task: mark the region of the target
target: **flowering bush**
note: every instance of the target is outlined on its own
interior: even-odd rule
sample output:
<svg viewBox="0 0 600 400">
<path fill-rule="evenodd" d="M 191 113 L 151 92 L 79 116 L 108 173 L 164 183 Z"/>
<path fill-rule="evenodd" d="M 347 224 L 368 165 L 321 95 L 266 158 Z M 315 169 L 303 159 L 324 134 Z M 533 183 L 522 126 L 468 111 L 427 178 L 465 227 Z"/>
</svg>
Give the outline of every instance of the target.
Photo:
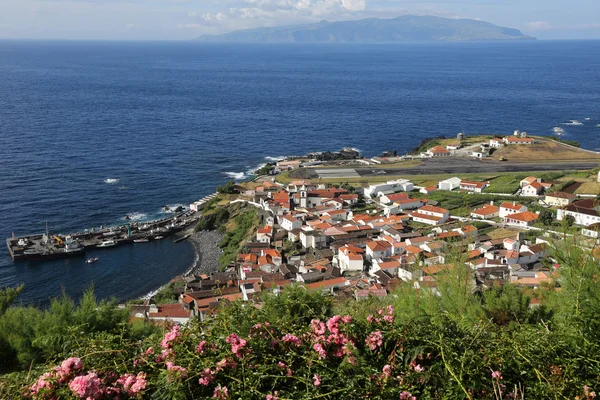
<svg viewBox="0 0 600 400">
<path fill-rule="evenodd" d="M 441 296 L 416 291 L 411 287 L 402 287 L 385 301 L 374 299 L 339 304 L 334 310 L 329 296 L 307 293 L 302 289 L 290 289 L 277 297 L 265 298 L 261 308 L 241 301 L 222 307 L 214 317 L 185 326 L 166 326 L 161 333 L 138 341 L 124 335 L 106 334 L 77 338 L 62 362 L 0 379 L 0 398 L 69 399 L 284 399 L 539 399 L 554 398 L 593 399 L 600 384 L 600 338 L 596 321 L 583 316 L 595 316 L 600 310 L 600 298 L 594 282 L 600 274 L 600 266 L 588 264 L 584 272 L 591 275 L 582 281 L 566 261 L 561 260 L 561 270 L 574 274 L 562 282 L 563 291 L 540 289 L 539 296 L 546 296 L 547 306 L 532 309 L 509 289 L 500 289 L 492 296 L 477 297 L 463 287 L 440 285 Z M 508 317 L 498 316 L 502 303 L 512 312 Z M 578 289 L 577 298 L 566 297 Z"/>
</svg>

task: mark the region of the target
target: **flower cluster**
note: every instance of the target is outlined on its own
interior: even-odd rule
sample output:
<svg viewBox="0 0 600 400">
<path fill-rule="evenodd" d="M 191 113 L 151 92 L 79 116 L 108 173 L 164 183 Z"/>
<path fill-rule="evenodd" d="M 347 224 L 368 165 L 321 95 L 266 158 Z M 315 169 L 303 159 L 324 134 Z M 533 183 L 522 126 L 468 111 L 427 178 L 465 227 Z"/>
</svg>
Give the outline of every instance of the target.
<svg viewBox="0 0 600 400">
<path fill-rule="evenodd" d="M 370 333 L 368 337 L 365 339 L 365 343 L 366 343 L 370 350 L 376 350 L 377 348 L 382 346 L 383 342 L 383 335 L 381 331 L 375 331 Z"/>
<path fill-rule="evenodd" d="M 174 325 L 171 330 L 171 331 L 167 332 L 161 342 L 161 347 L 165 349 L 168 349 L 172 347 L 172 342 L 176 340 L 177 338 L 181 336 L 181 334 L 179 331 L 179 325 Z"/>
<path fill-rule="evenodd" d="M 147 382 L 145 373 L 141 372 L 136 375 L 128 374 L 122 375 L 117 381 L 118 384 L 122 386 L 123 390 L 130 396 L 135 396 L 140 393 L 146 388 Z"/>
<path fill-rule="evenodd" d="M 226 343 L 230 344 L 231 346 L 231 350 L 235 356 L 236 355 L 240 359 L 243 355 L 242 350 L 246 347 L 247 343 L 248 342 L 244 339 L 240 338 L 238 335 L 234 334 L 230 334 L 226 339 Z"/>
</svg>

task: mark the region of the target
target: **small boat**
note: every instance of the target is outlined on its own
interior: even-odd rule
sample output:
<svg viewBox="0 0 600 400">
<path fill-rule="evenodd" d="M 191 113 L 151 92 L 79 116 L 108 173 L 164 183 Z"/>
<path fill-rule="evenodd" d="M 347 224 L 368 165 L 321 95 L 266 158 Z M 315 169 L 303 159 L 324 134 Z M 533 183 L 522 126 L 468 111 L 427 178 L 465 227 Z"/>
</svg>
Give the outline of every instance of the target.
<svg viewBox="0 0 600 400">
<path fill-rule="evenodd" d="M 86 260 L 86 263 L 90 264 L 98 261 L 99 260 L 96 256 L 96 258 L 90 258 Z"/>
<path fill-rule="evenodd" d="M 142 238 L 138 239 L 134 239 L 133 242 L 136 243 L 144 243 L 149 241 L 149 239 L 145 238 Z"/>
<path fill-rule="evenodd" d="M 97 246 L 98 247 L 111 247 L 116 245 L 117 243 L 113 240 L 106 240 L 108 241 L 104 241 Z"/>
<path fill-rule="evenodd" d="M 155 236 L 154 239 L 155 240 L 159 240 L 164 238 L 164 236 L 158 235 L 159 236 Z"/>
</svg>

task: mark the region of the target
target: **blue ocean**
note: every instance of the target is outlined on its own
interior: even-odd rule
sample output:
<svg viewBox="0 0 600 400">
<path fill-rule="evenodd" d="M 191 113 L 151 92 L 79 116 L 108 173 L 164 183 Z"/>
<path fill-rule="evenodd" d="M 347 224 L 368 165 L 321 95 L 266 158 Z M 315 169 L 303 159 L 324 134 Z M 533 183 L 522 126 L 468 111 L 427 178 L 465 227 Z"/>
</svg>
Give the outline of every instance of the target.
<svg viewBox="0 0 600 400">
<path fill-rule="evenodd" d="M 127 215 L 139 220 L 163 217 L 165 205 L 188 204 L 212 192 L 230 178 L 246 179 L 252 170 L 276 156 L 353 147 L 370 156 L 394 149 L 405 153 L 428 136 L 486 133 L 509 133 L 516 129 L 539 135 L 552 135 L 554 126 L 564 128 L 563 138 L 577 140 L 587 149 L 600 149 L 600 41 L 359 45 L 351 44 L 213 44 L 189 42 L 66 42 L 0 41 L 0 237 L 43 232 L 47 221 L 51 232 L 66 232 L 122 223 Z M 196 256 L 190 243 L 163 241 L 92 252 L 101 261 L 88 266 L 83 259 L 38 263 L 13 263 L 6 250 L 0 250 L 0 287 L 24 283 L 23 304 L 43 304 L 62 291 L 76 297 L 92 284 L 98 297 L 132 298 L 148 293 L 192 266 Z"/>
</svg>

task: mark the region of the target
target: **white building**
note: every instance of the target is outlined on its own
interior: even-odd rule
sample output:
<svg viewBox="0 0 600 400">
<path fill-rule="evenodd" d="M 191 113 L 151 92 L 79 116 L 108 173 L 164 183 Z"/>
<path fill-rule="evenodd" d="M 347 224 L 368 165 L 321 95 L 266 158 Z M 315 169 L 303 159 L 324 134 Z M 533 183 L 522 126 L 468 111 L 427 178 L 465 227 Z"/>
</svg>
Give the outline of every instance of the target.
<svg viewBox="0 0 600 400">
<path fill-rule="evenodd" d="M 445 209 L 439 207 L 429 206 L 423 206 L 416 211 L 410 214 L 410 216 L 414 221 L 430 225 L 440 225 L 445 223 L 449 218 L 449 211 Z"/>
<path fill-rule="evenodd" d="M 528 226 L 532 224 L 539 218 L 538 214 L 528 211 L 523 211 L 525 212 L 513 213 L 508 215 L 504 217 L 504 223 L 510 225 L 523 227 Z"/>
<path fill-rule="evenodd" d="M 414 187 L 413 183 L 406 179 L 397 179 L 399 180 L 394 180 L 384 183 L 371 185 L 364 189 L 364 195 L 368 197 L 372 197 L 380 192 L 385 192 L 391 193 L 403 191 L 405 192 L 412 191 Z"/>
<path fill-rule="evenodd" d="M 452 190 L 456 189 L 460 187 L 461 179 L 457 177 L 453 177 L 439 182 L 438 187 L 439 190 Z"/>
<path fill-rule="evenodd" d="M 367 242 L 366 247 L 366 257 L 370 260 L 383 258 L 393 256 L 393 248 L 392 244 L 387 241 L 383 240 L 379 240 L 377 241 L 373 241 Z"/>
<path fill-rule="evenodd" d="M 295 217 L 291 215 L 285 215 L 280 217 L 279 218 L 279 223 L 282 228 L 288 232 L 302 227 L 302 222 Z"/>
<path fill-rule="evenodd" d="M 483 190 L 489 186 L 489 182 L 475 182 L 471 181 L 461 180 L 459 188 L 462 190 L 469 191 L 477 193 L 481 193 Z"/>
<path fill-rule="evenodd" d="M 569 193 L 561 192 L 552 192 L 554 193 L 549 193 L 544 196 L 544 203 L 551 206 L 562 207 L 572 203 L 572 202 L 576 200 L 577 196 L 573 194 Z"/>
<path fill-rule="evenodd" d="M 346 245 L 338 249 L 338 266 L 342 272 L 349 271 L 362 272 L 364 267 L 363 250 L 354 246 Z"/>
<path fill-rule="evenodd" d="M 499 218 L 503 218 L 509 215 L 527 211 L 529 209 L 525 206 L 520 204 L 518 204 L 515 202 L 504 202 L 500 205 L 499 214 Z"/>
<path fill-rule="evenodd" d="M 523 187 L 522 186 L 521 192 L 521 196 L 528 197 L 537 197 L 543 193 L 544 187 L 538 182 L 534 182 L 530 184 Z"/>
<path fill-rule="evenodd" d="M 562 208 L 557 210 L 557 220 L 561 221 L 569 215 L 575 219 L 575 224 L 584 226 L 588 226 L 600 223 L 600 215 L 598 212 L 598 206 L 594 199 L 584 199 L 565 206 Z"/>
</svg>

